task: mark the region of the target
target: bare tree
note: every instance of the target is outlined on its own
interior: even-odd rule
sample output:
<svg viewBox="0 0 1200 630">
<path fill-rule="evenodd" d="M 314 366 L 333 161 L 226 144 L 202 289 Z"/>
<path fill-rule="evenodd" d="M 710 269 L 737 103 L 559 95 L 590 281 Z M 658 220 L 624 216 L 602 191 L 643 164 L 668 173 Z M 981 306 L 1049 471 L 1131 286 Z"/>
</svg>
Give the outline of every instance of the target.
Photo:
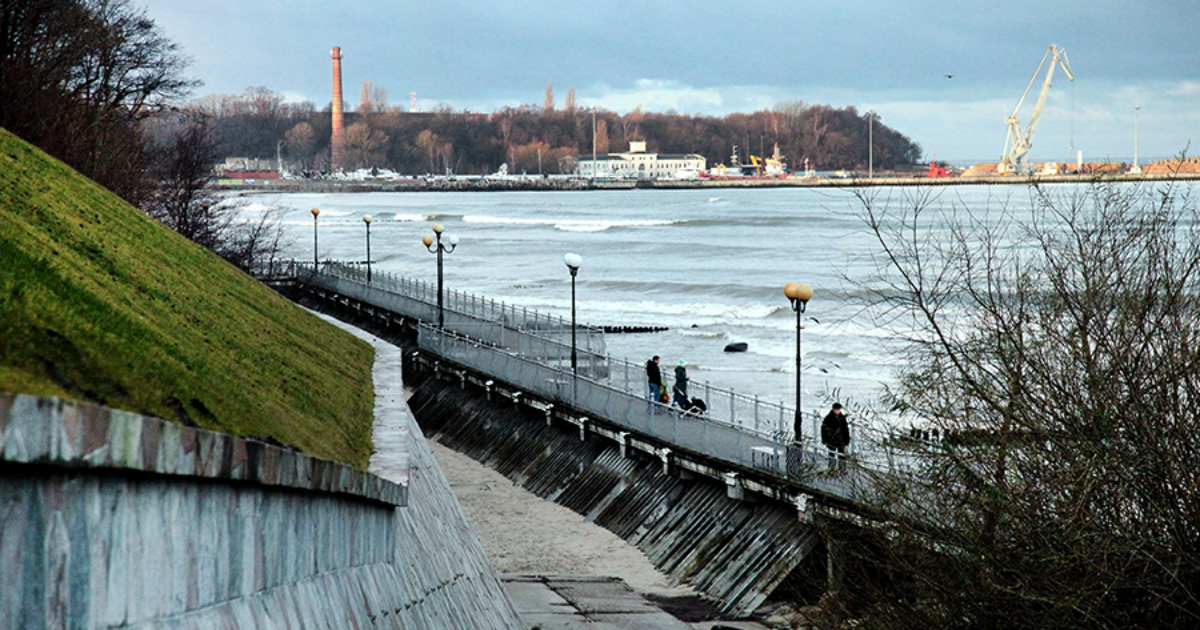
<svg viewBox="0 0 1200 630">
<path fill-rule="evenodd" d="M 385 160 L 385 152 L 388 140 L 387 135 L 381 131 L 372 129 L 367 123 L 359 122 L 351 125 L 346 129 L 344 141 L 345 160 L 348 166 L 353 169 L 382 165 Z"/>
<path fill-rule="evenodd" d="M 152 194 L 142 207 L 146 213 L 197 244 L 216 251 L 227 238 L 232 218 L 219 208 L 219 199 L 209 186 L 215 160 L 214 141 L 205 116 L 182 117 L 170 116 L 156 120 L 156 128 L 148 128 L 147 140 L 156 144 L 153 153 L 157 159 L 152 163 L 151 174 L 156 183 Z"/>
<path fill-rule="evenodd" d="M 371 82 L 369 81 L 364 81 L 362 87 L 360 102 L 358 109 L 358 112 L 365 117 L 369 117 L 369 115 L 375 111 L 373 104 L 370 98 Z"/>
<path fill-rule="evenodd" d="M 449 175 L 454 174 L 456 164 L 453 145 L 451 142 L 443 142 L 437 148 L 437 155 L 440 161 L 444 174 Z"/>
<path fill-rule="evenodd" d="M 1200 405 L 1200 214 L 1184 188 L 1168 182 L 1160 188 L 1095 184 L 1083 191 L 1054 191 L 1032 186 L 1028 203 L 983 208 L 943 202 L 926 190 L 898 201 L 869 192 L 859 193 L 866 225 L 879 241 L 881 274 L 867 289 L 892 317 L 883 324 L 908 341 L 910 365 L 887 402 L 939 441 L 910 441 L 917 475 L 879 479 L 875 500 L 882 512 L 893 515 L 870 545 L 848 546 L 851 564 L 861 568 L 856 613 L 867 627 L 1194 627 L 1200 620 Z"/>
<path fill-rule="evenodd" d="M 607 154 L 610 150 L 610 144 L 607 120 L 601 119 L 597 121 L 595 133 L 595 151 L 598 153 Z"/>
<path fill-rule="evenodd" d="M 429 173 L 434 173 L 437 169 L 437 160 L 438 150 L 441 140 L 437 134 L 428 129 L 424 129 L 417 136 L 416 143 L 417 147 L 421 150 L 428 159 Z"/>
<path fill-rule="evenodd" d="M 143 194 L 143 149 L 135 123 L 165 108 L 197 84 L 181 75 L 187 61 L 143 11 L 122 0 L 5 0 L 0 8 L 0 124 L 135 204 Z"/>
<path fill-rule="evenodd" d="M 545 98 L 543 108 L 543 112 L 553 112 L 555 107 L 552 85 L 548 83 L 546 87 Z"/>
<path fill-rule="evenodd" d="M 237 266 L 247 271 L 269 267 L 277 258 L 283 232 L 279 213 L 265 213 L 256 221 L 239 221 L 238 209 L 217 196 L 211 186 L 213 164 L 215 160 L 214 144 L 207 117 L 194 114 L 164 116 L 145 122 L 147 140 L 155 144 L 151 153 L 156 158 L 152 163 L 153 191 L 143 206 L 144 211 L 188 239 L 211 250 Z"/>
<path fill-rule="evenodd" d="M 298 159 L 304 166 L 311 165 L 317 141 L 316 132 L 308 122 L 301 122 L 293 126 L 285 135 L 285 142 L 293 159 Z"/>
<path fill-rule="evenodd" d="M 385 87 L 379 86 L 372 86 L 369 96 L 369 100 L 374 111 L 382 113 L 388 110 L 388 93 Z"/>
</svg>

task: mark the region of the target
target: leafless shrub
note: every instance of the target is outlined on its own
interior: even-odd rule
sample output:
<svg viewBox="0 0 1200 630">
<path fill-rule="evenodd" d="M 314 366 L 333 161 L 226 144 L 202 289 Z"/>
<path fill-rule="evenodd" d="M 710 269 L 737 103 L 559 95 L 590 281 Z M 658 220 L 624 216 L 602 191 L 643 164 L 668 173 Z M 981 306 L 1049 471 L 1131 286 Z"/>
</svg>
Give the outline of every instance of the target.
<svg viewBox="0 0 1200 630">
<path fill-rule="evenodd" d="M 1155 186 L 1093 184 L 1081 189 L 1029 188 L 1029 204 L 1006 202 L 997 207 L 966 207 L 921 191 L 897 203 L 867 190 L 859 194 L 863 220 L 880 245 L 879 276 L 872 281 L 874 305 L 887 307 L 889 328 L 909 341 L 909 367 L 887 401 L 895 410 L 939 430 L 941 445 L 921 452 L 919 476 L 879 480 L 876 501 L 893 519 L 875 533 L 877 545 L 850 545 L 848 563 L 868 578 L 859 583 L 857 614 L 869 625 L 884 627 L 1193 627 L 1200 622 L 1200 437 L 1200 216 L 1186 186 L 1167 183 Z"/>
</svg>

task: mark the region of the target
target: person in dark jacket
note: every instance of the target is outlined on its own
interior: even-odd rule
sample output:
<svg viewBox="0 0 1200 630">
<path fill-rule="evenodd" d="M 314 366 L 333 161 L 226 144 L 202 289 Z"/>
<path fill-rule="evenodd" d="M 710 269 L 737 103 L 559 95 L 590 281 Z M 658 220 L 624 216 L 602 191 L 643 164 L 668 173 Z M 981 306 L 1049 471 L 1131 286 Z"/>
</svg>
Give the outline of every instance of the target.
<svg viewBox="0 0 1200 630">
<path fill-rule="evenodd" d="M 680 359 L 679 364 L 674 371 L 675 378 L 674 389 L 674 403 L 685 411 L 690 408 L 691 404 L 687 391 L 688 382 L 690 378 L 687 374 L 687 368 L 688 362 L 684 359 Z"/>
<path fill-rule="evenodd" d="M 824 417 L 821 427 L 821 442 L 829 450 L 830 468 L 838 466 L 850 441 L 848 424 L 839 402 L 832 405 L 831 411 Z"/>
<path fill-rule="evenodd" d="M 656 355 L 646 362 L 646 371 L 649 391 L 647 396 L 651 402 L 657 402 L 661 399 L 663 384 L 661 371 L 659 366 L 660 360 L 660 356 Z"/>
</svg>

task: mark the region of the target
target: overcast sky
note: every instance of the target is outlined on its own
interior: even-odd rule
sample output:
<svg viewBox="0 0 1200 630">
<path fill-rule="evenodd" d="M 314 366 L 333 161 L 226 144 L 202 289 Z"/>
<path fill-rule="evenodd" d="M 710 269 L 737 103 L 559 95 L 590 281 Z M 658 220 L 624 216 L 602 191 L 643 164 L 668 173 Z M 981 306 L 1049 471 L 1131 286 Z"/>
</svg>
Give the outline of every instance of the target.
<svg viewBox="0 0 1200 630">
<path fill-rule="evenodd" d="M 949 1 L 845 0 L 775 2 L 615 0 L 489 1 L 143 0 L 148 13 L 193 61 L 189 73 L 205 83 L 194 95 L 239 93 L 256 85 L 325 107 L 331 99 L 331 46 L 342 47 L 345 96 L 350 106 L 358 102 L 364 80 L 387 90 L 390 104 L 407 108 L 411 91 L 423 112 L 440 105 L 483 113 L 524 104 L 541 105 L 549 83 L 560 108 L 572 86 L 579 107 L 597 106 L 624 114 L 639 105 L 648 111 L 714 115 L 761 110 L 789 100 L 876 110 L 880 120 L 918 142 L 927 156 L 958 161 L 997 161 L 1005 145 L 1006 123 L 1051 43 L 1065 49 L 1076 81 L 1072 84 L 1058 68 L 1030 153 L 1031 160 L 1073 159 L 1072 144 L 1089 160 L 1133 158 L 1136 114 L 1141 160 L 1175 155 L 1200 139 L 1200 0 Z M 1045 73 L 1044 69 L 1019 115 L 1026 126 Z"/>
</svg>

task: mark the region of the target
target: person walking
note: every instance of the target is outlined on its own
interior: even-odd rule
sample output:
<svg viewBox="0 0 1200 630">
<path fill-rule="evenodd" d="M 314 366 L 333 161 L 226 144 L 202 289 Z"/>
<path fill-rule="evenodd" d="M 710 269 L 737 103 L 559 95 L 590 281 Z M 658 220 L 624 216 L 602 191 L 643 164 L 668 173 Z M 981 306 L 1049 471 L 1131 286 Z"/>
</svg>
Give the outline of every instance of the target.
<svg viewBox="0 0 1200 630">
<path fill-rule="evenodd" d="M 687 390 L 688 382 L 690 378 L 687 373 L 687 368 L 688 362 L 684 359 L 680 359 L 679 363 L 675 368 L 674 373 L 675 377 L 674 390 L 674 403 L 684 410 L 688 410 L 691 405 Z"/>
<path fill-rule="evenodd" d="M 840 403 L 835 402 L 832 406 L 830 412 L 824 417 L 821 427 L 821 439 L 823 444 L 829 451 L 830 468 L 840 467 L 842 458 L 850 441 L 848 424 Z"/>
<path fill-rule="evenodd" d="M 653 410 L 653 403 L 658 403 L 661 399 L 663 388 L 662 376 L 660 366 L 660 356 L 656 355 L 646 362 L 646 370 L 648 385 L 648 397 L 652 404 L 651 407 Z"/>
</svg>

